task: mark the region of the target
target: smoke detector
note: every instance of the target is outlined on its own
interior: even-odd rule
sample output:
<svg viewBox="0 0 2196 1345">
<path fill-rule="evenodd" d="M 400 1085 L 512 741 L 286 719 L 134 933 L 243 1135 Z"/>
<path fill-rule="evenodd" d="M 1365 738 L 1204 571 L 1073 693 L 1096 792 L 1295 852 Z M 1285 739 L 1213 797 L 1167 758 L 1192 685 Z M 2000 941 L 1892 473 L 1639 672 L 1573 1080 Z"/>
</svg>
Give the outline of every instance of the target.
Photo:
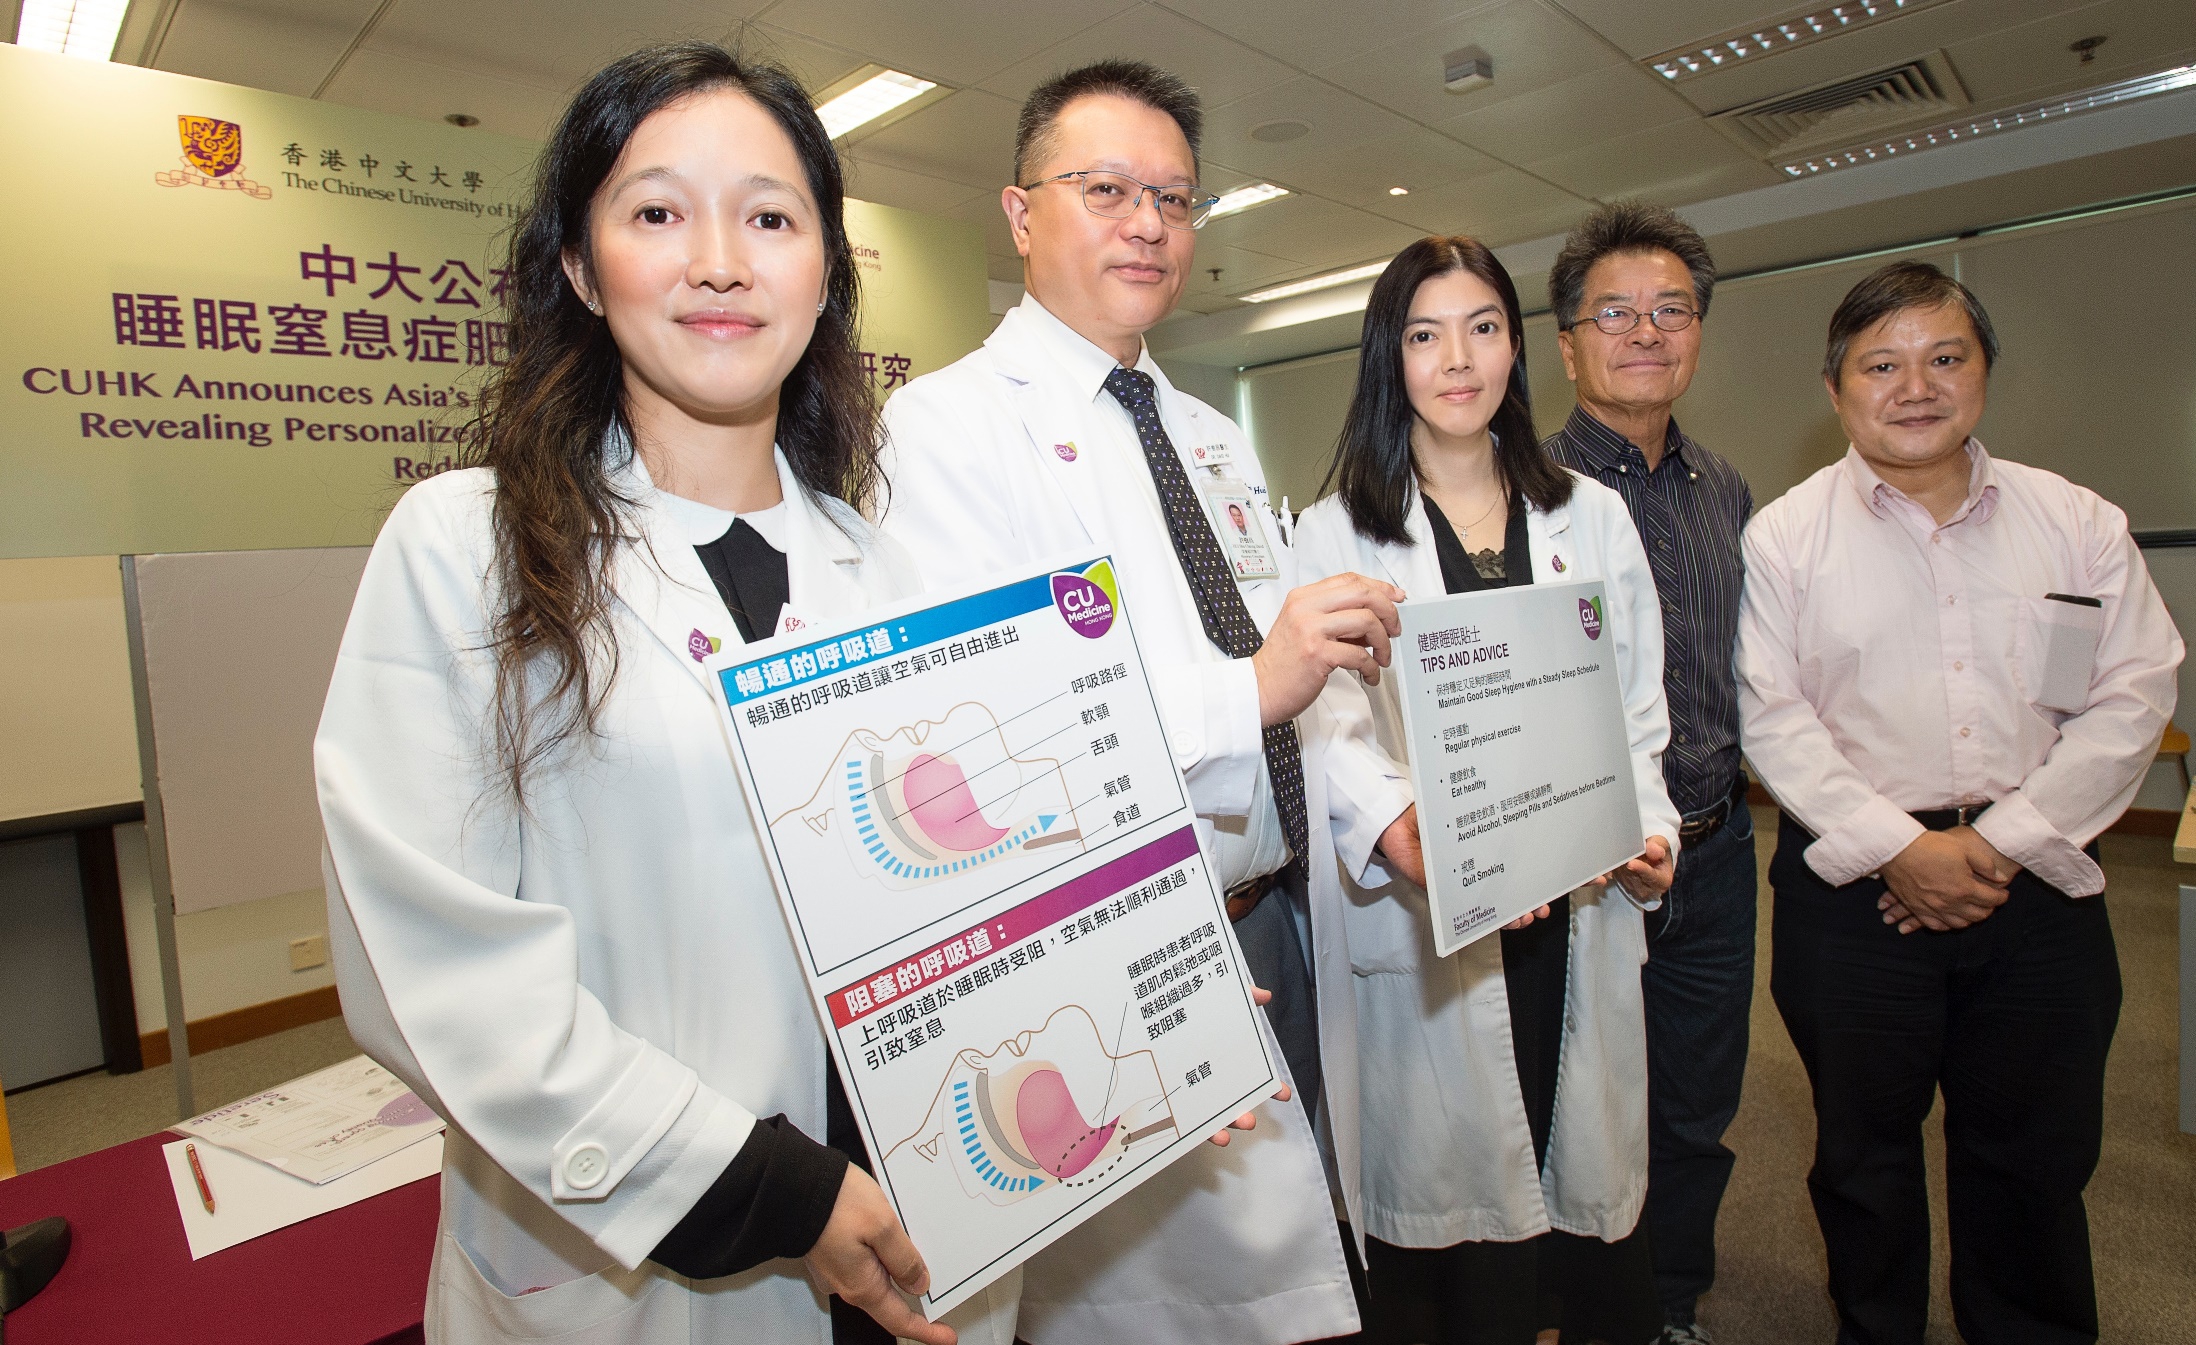
<svg viewBox="0 0 2196 1345">
<path fill-rule="evenodd" d="M 1451 93 L 1467 93 L 1491 84 L 1493 77 L 1492 57 L 1475 46 L 1450 53 L 1444 58 L 1444 88 Z"/>
</svg>

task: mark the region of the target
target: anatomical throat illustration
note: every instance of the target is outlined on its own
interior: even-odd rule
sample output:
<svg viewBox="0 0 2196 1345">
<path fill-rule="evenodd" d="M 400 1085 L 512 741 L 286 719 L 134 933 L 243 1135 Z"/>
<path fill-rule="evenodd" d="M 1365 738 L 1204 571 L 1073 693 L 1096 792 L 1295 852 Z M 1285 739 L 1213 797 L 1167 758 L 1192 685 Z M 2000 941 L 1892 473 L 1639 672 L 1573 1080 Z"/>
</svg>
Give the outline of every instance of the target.
<svg viewBox="0 0 2196 1345">
<path fill-rule="evenodd" d="M 861 728 L 848 736 L 809 799 L 771 822 L 781 841 L 797 846 L 836 835 L 854 857 L 857 871 L 894 891 L 918 888 L 979 867 L 1017 860 L 1046 861 L 1081 851 L 1082 836 L 1058 759 L 1016 755 L 992 710 L 978 701 L 955 706 L 942 720 L 926 720 L 880 733 Z"/>
<path fill-rule="evenodd" d="M 1071 1188 L 1101 1183 L 1141 1147 L 1164 1147 L 1178 1137 L 1177 1125 L 1153 1055 L 1147 1050 L 1117 1056 L 1108 1051 L 1090 1014 L 1078 1004 L 1057 1009 L 1042 1028 L 1019 1035 L 988 1052 L 963 1048 L 955 1057 L 919 1130 L 886 1151 L 896 1179 L 919 1178 L 947 1170 L 969 1198 L 1010 1206 L 1052 1186 Z"/>
</svg>

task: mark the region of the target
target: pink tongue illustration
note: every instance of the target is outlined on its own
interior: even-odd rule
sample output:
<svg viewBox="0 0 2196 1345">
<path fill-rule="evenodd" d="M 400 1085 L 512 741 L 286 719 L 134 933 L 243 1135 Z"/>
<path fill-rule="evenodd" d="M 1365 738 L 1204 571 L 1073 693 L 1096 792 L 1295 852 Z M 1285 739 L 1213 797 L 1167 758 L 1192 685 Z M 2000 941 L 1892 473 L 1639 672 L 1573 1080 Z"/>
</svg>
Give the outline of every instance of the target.
<svg viewBox="0 0 2196 1345">
<path fill-rule="evenodd" d="M 1023 1138 L 1037 1164 L 1058 1178 L 1070 1178 L 1086 1168 L 1104 1149 L 1118 1122 L 1111 1122 L 1093 1131 L 1079 1113 L 1059 1071 L 1047 1069 L 1034 1072 L 1025 1078 L 1016 1098 L 1016 1118 Z"/>
<path fill-rule="evenodd" d="M 913 818 L 923 832 L 947 847 L 966 852 L 981 850 L 1008 834 L 1005 829 L 992 827 L 981 813 L 958 762 L 924 753 L 914 758 L 905 772 L 902 785 Z"/>
</svg>

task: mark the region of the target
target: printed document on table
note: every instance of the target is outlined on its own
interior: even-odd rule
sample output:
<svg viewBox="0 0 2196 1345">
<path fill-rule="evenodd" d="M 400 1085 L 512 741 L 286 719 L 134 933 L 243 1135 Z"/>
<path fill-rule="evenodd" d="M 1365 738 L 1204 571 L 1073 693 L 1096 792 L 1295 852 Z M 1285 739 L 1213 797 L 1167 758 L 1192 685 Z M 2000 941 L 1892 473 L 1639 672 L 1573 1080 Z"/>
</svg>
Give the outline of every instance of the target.
<svg viewBox="0 0 2196 1345">
<path fill-rule="evenodd" d="M 976 587 L 897 604 L 837 629 L 807 629 L 709 659 L 751 812 L 878 1178 L 929 1267 L 928 1313 L 949 1310 L 1139 1185 L 1274 1089 L 1276 1076 L 1230 926 L 1167 740 L 1109 557 L 1077 556 Z"/>
<path fill-rule="evenodd" d="M 1412 782 L 1418 803 L 1436 948 L 1444 956 L 1643 853 L 1644 847 L 1613 639 L 1607 628 L 1602 584 L 1593 581 L 1493 589 L 1403 604 L 1397 657 Z"/>
<path fill-rule="evenodd" d="M 184 1121 L 173 1130 L 254 1158 L 312 1184 L 328 1183 L 443 1130 L 445 1124 L 406 1085 L 363 1054 L 343 1062 Z"/>
<path fill-rule="evenodd" d="M 288 1175 L 262 1163 L 205 1142 L 198 1145 L 198 1155 L 215 1198 L 215 1211 L 205 1210 L 182 1140 L 162 1144 L 163 1158 L 193 1261 L 277 1230 L 440 1174 L 444 1143 L 439 1133 L 338 1178 L 318 1185 Z"/>
</svg>

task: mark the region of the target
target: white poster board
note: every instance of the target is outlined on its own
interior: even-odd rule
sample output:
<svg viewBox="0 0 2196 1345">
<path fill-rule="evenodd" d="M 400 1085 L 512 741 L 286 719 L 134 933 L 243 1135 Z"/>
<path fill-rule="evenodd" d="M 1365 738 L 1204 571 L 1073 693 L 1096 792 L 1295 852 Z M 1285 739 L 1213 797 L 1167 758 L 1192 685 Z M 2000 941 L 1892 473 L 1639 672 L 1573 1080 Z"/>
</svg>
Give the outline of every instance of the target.
<svg viewBox="0 0 2196 1345">
<path fill-rule="evenodd" d="M 947 1311 L 1150 1178 L 1274 1089 L 1275 1075 L 1220 892 L 1208 866 L 1108 558 L 1081 556 L 981 588 L 894 605 L 841 628 L 816 627 L 710 657 L 748 803 L 878 1178 L 931 1271 L 928 1313 Z"/>
<path fill-rule="evenodd" d="M 1418 800 L 1434 938 L 1444 956 L 1643 853 L 1644 847 L 1613 643 L 1606 628 L 1602 584 L 1592 581 L 1495 589 L 1403 604 L 1398 658 L 1412 782 Z"/>
<path fill-rule="evenodd" d="M 179 915 L 321 887 L 321 828 L 312 761 L 312 744 L 340 642 L 370 548 L 161 554 L 130 557 L 134 645 L 143 652 L 138 673 L 149 716 L 147 798 L 156 795 L 175 907 Z"/>
</svg>

